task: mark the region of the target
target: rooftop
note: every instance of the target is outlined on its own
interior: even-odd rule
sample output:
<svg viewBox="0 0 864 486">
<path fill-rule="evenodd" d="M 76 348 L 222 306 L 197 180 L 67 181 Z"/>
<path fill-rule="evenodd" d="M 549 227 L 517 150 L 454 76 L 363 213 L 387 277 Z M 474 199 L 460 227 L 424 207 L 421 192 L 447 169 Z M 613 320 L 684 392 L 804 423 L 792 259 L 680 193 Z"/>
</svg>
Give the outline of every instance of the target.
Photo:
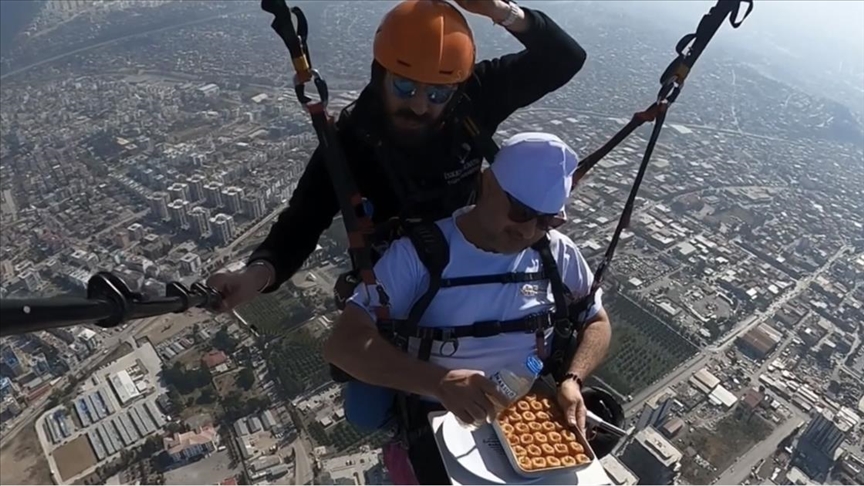
<svg viewBox="0 0 864 486">
<path fill-rule="evenodd" d="M 655 429 L 653 427 L 649 427 L 640 431 L 636 436 L 636 440 L 660 462 L 666 466 L 670 467 L 682 459 L 682 453 L 676 448 Z"/>
<path fill-rule="evenodd" d="M 212 425 L 208 425 L 197 430 L 179 434 L 175 433 L 173 437 L 167 437 L 163 439 L 163 443 L 164 447 L 169 454 L 177 454 L 190 447 L 196 445 L 211 443 L 218 437 L 218 433 Z"/>
<path fill-rule="evenodd" d="M 634 485 L 638 484 L 639 478 L 617 458 L 610 454 L 600 459 L 601 464 L 614 484 L 619 485 Z"/>
</svg>

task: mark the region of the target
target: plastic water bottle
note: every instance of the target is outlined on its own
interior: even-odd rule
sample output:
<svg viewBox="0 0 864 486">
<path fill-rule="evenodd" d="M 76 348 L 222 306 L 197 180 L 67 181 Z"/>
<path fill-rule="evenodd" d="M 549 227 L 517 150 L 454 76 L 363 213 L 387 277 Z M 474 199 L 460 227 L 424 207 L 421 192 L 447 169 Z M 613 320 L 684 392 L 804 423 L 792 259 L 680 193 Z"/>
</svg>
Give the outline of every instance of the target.
<svg viewBox="0 0 864 486">
<path fill-rule="evenodd" d="M 509 400 L 505 403 L 496 403 L 499 412 L 529 393 L 543 368 L 543 362 L 536 354 L 532 354 L 519 366 L 512 369 L 506 368 L 499 371 L 489 378 L 494 383 L 501 394 Z M 482 422 L 478 423 L 467 424 L 457 419 L 461 425 L 471 430 L 475 430 L 484 424 Z M 487 417 L 486 422 L 493 419 L 495 417 Z"/>
<path fill-rule="evenodd" d="M 497 387 L 498 391 L 508 399 L 508 403 L 500 404 L 503 408 L 507 407 L 529 393 L 543 368 L 543 361 L 535 354 L 531 354 L 522 365 L 514 369 L 505 368 L 493 375 L 490 379 Z"/>
</svg>

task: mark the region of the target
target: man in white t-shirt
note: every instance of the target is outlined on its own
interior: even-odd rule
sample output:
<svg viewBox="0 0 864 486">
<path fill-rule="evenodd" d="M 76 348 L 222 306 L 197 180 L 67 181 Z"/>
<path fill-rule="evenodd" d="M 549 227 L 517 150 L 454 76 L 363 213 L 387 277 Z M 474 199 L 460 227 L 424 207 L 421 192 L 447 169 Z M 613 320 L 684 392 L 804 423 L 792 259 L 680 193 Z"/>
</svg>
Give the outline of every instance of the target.
<svg viewBox="0 0 864 486">
<path fill-rule="evenodd" d="M 483 173 L 478 204 L 455 211 L 452 217 L 436 222 L 450 246 L 450 257 L 441 277 L 448 279 L 508 273 L 528 273 L 541 271 L 541 257 L 532 246 L 548 235 L 552 255 L 558 267 L 563 282 L 577 300 L 589 293 L 594 276 L 573 241 L 553 229 L 562 222 L 578 157 L 558 136 L 541 133 L 522 133 L 504 142 L 492 166 Z M 482 420 L 494 413 L 493 398 L 504 400 L 487 377 L 504 368 L 516 369 L 538 348 L 538 340 L 533 333 L 520 332 L 459 339 L 456 348 L 435 343 L 428 361 L 417 359 L 417 340 L 410 341 L 407 353 L 396 347 L 380 334 L 375 322 L 379 296 L 360 285 L 335 325 L 333 333 L 324 348 L 324 358 L 364 384 L 416 394 L 429 403 L 438 403 L 467 423 Z M 459 327 L 487 321 L 510 321 L 554 309 L 554 298 L 548 280 L 529 283 L 499 283 L 441 288 L 418 322 L 420 327 Z M 609 321 L 597 291 L 577 348 L 559 391 L 559 402 L 573 425 L 585 429 L 585 409 L 581 394 L 581 382 L 604 360 L 611 334 Z M 409 238 L 403 238 L 393 243 L 374 267 L 375 276 L 389 299 L 389 313 L 393 319 L 404 319 L 429 286 L 429 274 Z M 553 330 L 546 329 L 544 345 L 549 352 Z"/>
</svg>

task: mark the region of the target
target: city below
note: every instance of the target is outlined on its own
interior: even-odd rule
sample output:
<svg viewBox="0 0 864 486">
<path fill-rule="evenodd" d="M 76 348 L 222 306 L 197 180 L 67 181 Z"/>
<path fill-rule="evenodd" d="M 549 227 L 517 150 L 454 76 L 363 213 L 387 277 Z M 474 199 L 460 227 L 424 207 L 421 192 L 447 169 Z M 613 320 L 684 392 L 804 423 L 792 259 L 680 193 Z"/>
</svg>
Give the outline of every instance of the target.
<svg viewBox="0 0 864 486">
<path fill-rule="evenodd" d="M 603 289 L 613 335 L 607 359 L 589 382 L 612 391 L 625 408 L 627 437 L 599 461 L 613 484 L 863 484 L 864 468 L 864 89 L 849 104 L 808 91 L 803 83 L 779 80 L 759 55 L 728 42 L 710 46 L 670 113 Z M 88 280 L 97 270 L 114 272 L 136 293 L 163 296 L 168 282 L 201 283 L 214 272 L 240 270 L 288 202 L 317 143 L 309 118 L 294 96 L 290 58 L 256 2 L 143 0 L 46 0 L 0 52 L 0 298 L 85 296 Z M 83 325 L 0 338 L 0 471 L 3 484 L 392 484 L 380 450 L 391 436 L 358 430 L 345 419 L 340 384 L 333 382 L 320 351 L 338 314 L 331 292 L 337 276 L 350 268 L 342 219 L 337 217 L 301 270 L 282 287 L 224 314 L 193 310 L 125 323 L 112 329 Z M 673 54 L 674 40 L 697 24 L 658 26 L 608 2 L 526 2 L 550 15 L 587 50 L 589 61 L 569 84 L 509 117 L 494 136 L 499 141 L 525 130 L 555 133 L 585 157 L 652 101 L 656 79 Z M 392 2 L 299 2 L 309 20 L 311 58 L 331 86 L 331 115 L 354 100 L 368 80 L 372 34 Z M 563 231 L 594 267 L 610 242 L 651 131 L 643 127 L 607 156 L 573 192 Z M 481 59 L 520 50 L 518 41 L 498 26 L 472 18 Z M 839 62 L 838 94 L 864 75 Z M 738 33 L 725 27 L 717 36 L 732 38 Z"/>
</svg>

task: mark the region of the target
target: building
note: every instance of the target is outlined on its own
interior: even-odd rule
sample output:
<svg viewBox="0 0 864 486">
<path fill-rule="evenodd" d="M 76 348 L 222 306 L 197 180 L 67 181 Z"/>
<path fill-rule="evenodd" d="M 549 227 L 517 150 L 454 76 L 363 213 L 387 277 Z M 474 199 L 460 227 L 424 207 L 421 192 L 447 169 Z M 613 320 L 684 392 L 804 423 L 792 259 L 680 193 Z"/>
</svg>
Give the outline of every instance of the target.
<svg viewBox="0 0 864 486">
<path fill-rule="evenodd" d="M 43 285 L 42 280 L 38 272 L 34 268 L 26 270 L 19 276 L 20 280 L 24 281 L 28 291 L 33 292 L 37 292 Z"/>
<path fill-rule="evenodd" d="M 673 417 L 664 423 L 659 429 L 663 434 L 666 438 L 672 439 L 676 437 L 684 427 L 685 425 L 684 421 L 679 417 Z"/>
<path fill-rule="evenodd" d="M 168 206 L 169 214 L 174 227 L 181 229 L 189 229 L 189 224 L 188 211 L 189 201 L 178 199 L 173 201 Z"/>
<path fill-rule="evenodd" d="M 653 427 L 649 427 L 638 432 L 631 443 L 627 446 L 620 458 L 622 463 L 630 469 L 639 479 L 639 484 L 670 485 L 674 483 L 680 473 L 682 453 L 677 449 Z"/>
<path fill-rule="evenodd" d="M 635 485 L 639 483 L 639 478 L 618 459 L 611 454 L 609 454 L 600 459 L 600 462 L 613 484 L 618 485 Z"/>
<path fill-rule="evenodd" d="M 220 244 L 228 246 L 233 240 L 235 235 L 235 227 L 233 217 L 230 216 L 223 213 L 221 213 L 210 219 L 210 221 L 215 230 L 214 234 L 217 238 Z"/>
<path fill-rule="evenodd" d="M 9 378 L 4 376 L 0 376 L 0 400 L 8 396 L 13 394 L 14 390 L 13 383 Z"/>
<path fill-rule="evenodd" d="M 186 184 L 188 185 L 189 193 L 188 201 L 192 202 L 198 202 L 205 198 L 204 186 L 205 182 L 205 177 L 200 174 L 194 174 L 188 178 Z"/>
<path fill-rule="evenodd" d="M 163 444 L 165 451 L 174 463 L 185 463 L 201 457 L 205 457 L 217 449 L 219 442 L 219 435 L 215 428 L 211 425 L 207 425 L 196 430 L 179 434 L 175 433 L 172 437 L 167 437 L 163 439 Z"/>
<path fill-rule="evenodd" d="M 250 195 L 242 198 L 243 213 L 249 217 L 256 220 L 261 218 L 264 216 L 265 210 L 264 200 L 258 196 L 254 195 Z"/>
<path fill-rule="evenodd" d="M 218 95 L 219 91 L 219 87 L 216 84 L 210 83 L 205 85 L 198 88 L 199 93 L 206 97 L 212 97 Z"/>
<path fill-rule="evenodd" d="M 226 363 L 228 359 L 227 355 L 223 352 L 218 350 L 212 350 L 204 355 L 201 359 L 202 365 L 203 366 L 209 369 L 212 369 L 222 364 Z"/>
<path fill-rule="evenodd" d="M 152 215 L 162 221 L 169 221 L 170 219 L 168 205 L 170 200 L 170 196 L 167 192 L 153 192 L 148 198 L 148 201 Z"/>
<path fill-rule="evenodd" d="M 138 241 L 142 239 L 145 235 L 145 230 L 143 226 L 139 223 L 134 223 L 127 228 L 127 232 L 129 236 L 130 241 Z"/>
<path fill-rule="evenodd" d="M 274 416 L 270 410 L 265 410 L 260 416 L 262 424 L 265 430 L 271 430 L 277 423 Z"/>
<path fill-rule="evenodd" d="M 201 260 L 199 255 L 190 252 L 186 254 L 181 258 L 180 262 L 182 271 L 187 275 L 196 275 L 199 273 L 201 266 Z"/>
<path fill-rule="evenodd" d="M 761 360 L 770 355 L 782 339 L 782 334 L 767 324 L 762 324 L 736 339 L 736 343 L 741 351 L 745 354 L 757 360 Z"/>
<path fill-rule="evenodd" d="M 706 368 L 703 368 L 698 371 L 688 380 L 691 385 L 698 390 L 707 395 L 720 383 L 720 380 Z"/>
<path fill-rule="evenodd" d="M 141 395 L 134 382 L 127 371 L 124 370 L 110 376 L 109 381 L 119 401 L 121 406 L 125 406 L 128 402 Z"/>
<path fill-rule="evenodd" d="M 225 188 L 222 192 L 222 198 L 229 213 L 234 214 L 239 214 L 243 212 L 242 199 L 244 195 L 243 189 L 234 186 Z"/>
<path fill-rule="evenodd" d="M 716 405 L 724 407 L 725 409 L 729 409 L 735 405 L 738 400 L 736 395 L 721 385 L 717 385 L 711 392 L 708 397 L 710 402 Z"/>
<path fill-rule="evenodd" d="M 169 186 L 167 190 L 172 200 L 178 200 L 189 201 L 190 197 L 190 192 L 188 184 L 180 182 L 176 182 Z"/>
<path fill-rule="evenodd" d="M 204 184 L 204 195 L 207 203 L 210 207 L 217 208 L 223 207 L 224 203 L 222 197 L 223 184 L 220 182 L 212 181 Z"/>
<path fill-rule="evenodd" d="M 0 348 L 0 359 L 5 370 L 13 377 L 19 377 L 29 372 L 29 367 L 21 357 L 16 349 L 7 344 Z"/>
<path fill-rule="evenodd" d="M 116 246 L 121 249 L 124 249 L 128 247 L 130 243 L 129 235 L 128 232 L 123 231 L 119 231 L 114 233 L 113 241 Z"/>
<path fill-rule="evenodd" d="M 212 235 L 212 231 L 210 221 L 210 212 L 207 208 L 200 206 L 196 206 L 190 211 L 189 216 L 191 220 L 191 226 L 198 236 L 202 238 L 207 238 Z"/>
<path fill-rule="evenodd" d="M 643 405 L 643 409 L 635 426 L 634 433 L 639 431 L 648 427 L 658 427 L 665 422 L 673 406 L 675 394 L 671 389 L 667 388 L 653 396 Z"/>
<path fill-rule="evenodd" d="M 95 331 L 85 328 L 79 332 L 78 336 L 78 340 L 86 346 L 86 347 L 91 353 L 96 351 L 99 345 L 98 336 Z"/>
<path fill-rule="evenodd" d="M 816 481 L 821 483 L 825 481 L 828 473 L 835 460 L 835 454 L 854 424 L 828 409 L 824 410 L 811 421 L 800 437 L 794 454 L 792 463 L 803 471 L 808 476 Z"/>
</svg>

